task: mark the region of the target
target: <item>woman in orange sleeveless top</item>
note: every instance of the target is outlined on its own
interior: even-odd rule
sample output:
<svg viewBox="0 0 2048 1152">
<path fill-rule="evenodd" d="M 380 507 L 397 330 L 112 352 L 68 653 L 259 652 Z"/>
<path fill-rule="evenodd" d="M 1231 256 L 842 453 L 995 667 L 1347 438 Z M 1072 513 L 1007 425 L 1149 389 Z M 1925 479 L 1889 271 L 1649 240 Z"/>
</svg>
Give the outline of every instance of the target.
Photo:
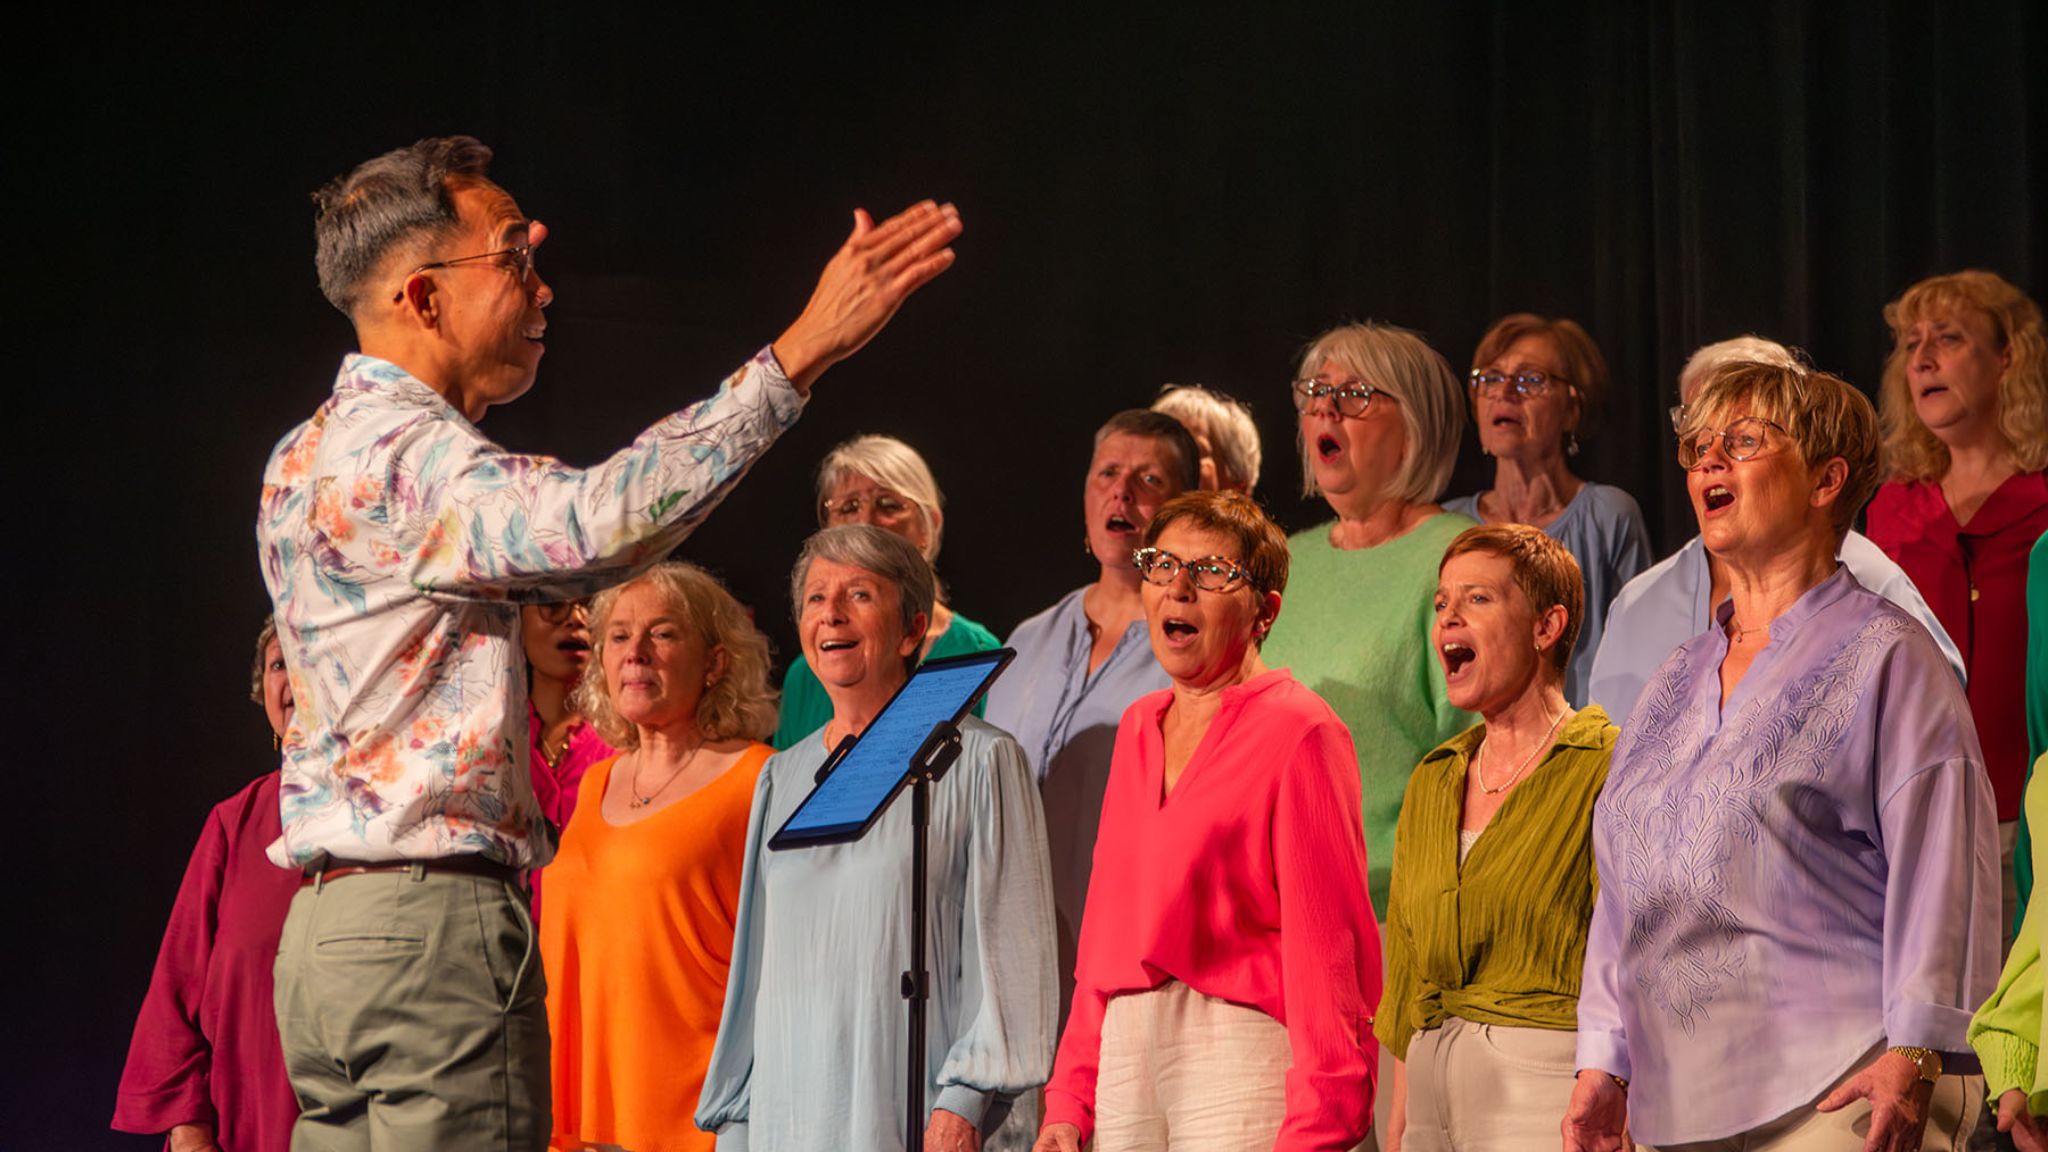
<svg viewBox="0 0 2048 1152">
<path fill-rule="evenodd" d="M 711 576 L 688 564 L 668 563 L 596 598 L 591 610 L 593 661 L 603 674 L 586 676 L 578 690 L 580 709 L 621 754 L 591 767 L 553 863 L 545 870 L 548 896 L 540 925 L 552 1053 L 554 1146 L 563 1149 L 620 1146 L 642 1152 L 712 1149 L 715 1140 L 691 1122 L 723 1007 L 750 803 L 777 714 L 765 641 L 737 602 Z"/>
</svg>

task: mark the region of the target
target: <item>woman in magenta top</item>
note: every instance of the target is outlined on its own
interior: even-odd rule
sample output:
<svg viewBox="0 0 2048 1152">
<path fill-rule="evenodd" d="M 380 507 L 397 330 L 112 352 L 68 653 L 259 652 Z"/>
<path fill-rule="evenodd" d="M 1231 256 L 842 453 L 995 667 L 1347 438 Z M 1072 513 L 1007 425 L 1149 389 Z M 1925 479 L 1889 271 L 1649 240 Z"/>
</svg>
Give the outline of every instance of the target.
<svg viewBox="0 0 2048 1152">
<path fill-rule="evenodd" d="M 1151 646 L 1173 684 L 1132 704 L 1119 729 L 1095 855 L 1095 873 L 1120 879 L 1094 888 L 1083 917 L 1075 998 L 1048 1088 L 1038 1152 L 1077 1152 L 1092 1135 L 1098 1152 L 1167 1145 L 1344 1150 L 1357 1144 L 1369 1129 L 1377 1050 L 1370 1031 L 1380 989 L 1379 942 L 1367 884 L 1357 761 L 1349 733 L 1321 698 L 1260 660 L 1259 646 L 1279 611 L 1289 565 L 1285 537 L 1243 494 L 1195 491 L 1172 500 L 1153 519 L 1137 557 Z"/>
<path fill-rule="evenodd" d="M 287 1147 L 298 1110 L 284 1067 L 272 1000 L 272 971 L 284 918 L 302 877 L 270 863 L 265 850 L 280 836 L 279 773 L 272 770 L 213 808 L 188 864 L 136 1024 L 111 1126 L 120 1131 L 165 1135 L 171 1152 L 266 1152 Z M 293 699 L 272 622 L 267 621 L 257 639 L 251 692 L 280 738 L 291 718 Z"/>
<path fill-rule="evenodd" d="M 1896 344 L 1886 364 L 1880 397 L 1886 467 L 1891 476 L 1867 507 L 1867 533 L 1911 578 L 1959 649 L 1966 667 L 1968 700 L 1997 802 L 2004 883 L 2003 922 L 2011 933 L 2018 908 L 2013 869 L 2015 841 L 2029 757 L 2025 721 L 2026 571 L 2030 549 L 2048 528 L 2048 351 L 2040 309 L 2014 286 L 1990 272 L 1968 271 L 1930 278 L 1914 285 L 1884 310 Z"/>
</svg>

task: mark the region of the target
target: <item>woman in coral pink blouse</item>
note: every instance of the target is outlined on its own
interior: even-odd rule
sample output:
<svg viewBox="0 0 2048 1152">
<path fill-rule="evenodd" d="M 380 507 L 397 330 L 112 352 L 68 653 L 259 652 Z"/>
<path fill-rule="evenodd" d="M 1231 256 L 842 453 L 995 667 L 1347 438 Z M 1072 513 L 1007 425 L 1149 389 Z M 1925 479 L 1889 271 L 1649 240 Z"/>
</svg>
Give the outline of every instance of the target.
<svg viewBox="0 0 2048 1152">
<path fill-rule="evenodd" d="M 1368 890 L 1357 763 L 1349 732 L 1318 696 L 1260 659 L 1259 647 L 1280 609 L 1289 566 L 1285 535 L 1243 494 L 1195 491 L 1160 508 L 1137 555 L 1151 644 L 1173 685 L 1134 702 L 1119 729 L 1093 870 L 1120 882 L 1093 888 L 1082 922 L 1075 998 L 1049 1085 L 1038 1152 L 1077 1152 L 1092 1135 L 1098 1152 L 1170 1146 L 1340 1150 L 1354 1147 L 1368 1131 L 1378 1051 L 1370 1030 L 1380 990 L 1379 943 Z"/>
<path fill-rule="evenodd" d="M 1997 802 L 2004 892 L 2002 917 L 2008 948 L 2016 923 L 2015 844 L 2028 763 L 2025 722 L 2026 574 L 2029 550 L 2048 528 L 2048 357 L 2041 311 L 2022 291 L 1991 272 L 1968 271 L 1922 280 L 1886 307 L 1884 315 L 1896 341 L 1884 371 L 1879 403 L 1889 477 L 1867 508 L 1867 533 L 1911 578 L 1961 652 L 1966 667 L 1968 700 Z"/>
</svg>

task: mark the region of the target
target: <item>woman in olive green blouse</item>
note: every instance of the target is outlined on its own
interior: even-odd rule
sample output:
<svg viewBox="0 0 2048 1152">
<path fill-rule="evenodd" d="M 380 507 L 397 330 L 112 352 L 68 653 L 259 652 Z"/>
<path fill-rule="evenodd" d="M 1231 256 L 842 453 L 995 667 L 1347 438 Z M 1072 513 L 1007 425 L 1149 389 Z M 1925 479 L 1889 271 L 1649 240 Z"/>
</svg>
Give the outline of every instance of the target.
<svg viewBox="0 0 2048 1152">
<path fill-rule="evenodd" d="M 1596 884 L 1590 832 L 1593 805 L 1604 782 L 1618 730 L 1597 706 L 1574 712 L 1563 695 L 1565 672 L 1580 626 L 1584 590 L 1577 564 L 1563 547 L 1534 527 L 1506 524 L 1471 528 L 1452 541 L 1439 568 L 1433 639 L 1453 705 L 1482 714 L 1484 721 L 1427 754 L 1410 779 L 1397 829 L 1390 894 L 1384 996 L 1374 1030 L 1397 1060 L 1387 1152 L 1444 1152 L 1463 1147 L 1555 1149 L 1574 1083 L 1576 999 Z"/>
</svg>

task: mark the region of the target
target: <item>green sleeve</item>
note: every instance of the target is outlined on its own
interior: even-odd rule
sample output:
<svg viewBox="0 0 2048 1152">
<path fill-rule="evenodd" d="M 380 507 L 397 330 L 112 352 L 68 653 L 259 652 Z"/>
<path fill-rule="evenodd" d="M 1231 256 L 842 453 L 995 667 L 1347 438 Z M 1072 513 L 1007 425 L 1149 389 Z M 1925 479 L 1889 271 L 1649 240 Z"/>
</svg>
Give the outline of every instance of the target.
<svg viewBox="0 0 2048 1152">
<path fill-rule="evenodd" d="M 800 655 L 789 666 L 783 681 L 778 724 L 771 742 L 779 750 L 784 750 L 796 744 L 830 721 L 832 713 L 831 703 L 822 685 Z"/>
</svg>

